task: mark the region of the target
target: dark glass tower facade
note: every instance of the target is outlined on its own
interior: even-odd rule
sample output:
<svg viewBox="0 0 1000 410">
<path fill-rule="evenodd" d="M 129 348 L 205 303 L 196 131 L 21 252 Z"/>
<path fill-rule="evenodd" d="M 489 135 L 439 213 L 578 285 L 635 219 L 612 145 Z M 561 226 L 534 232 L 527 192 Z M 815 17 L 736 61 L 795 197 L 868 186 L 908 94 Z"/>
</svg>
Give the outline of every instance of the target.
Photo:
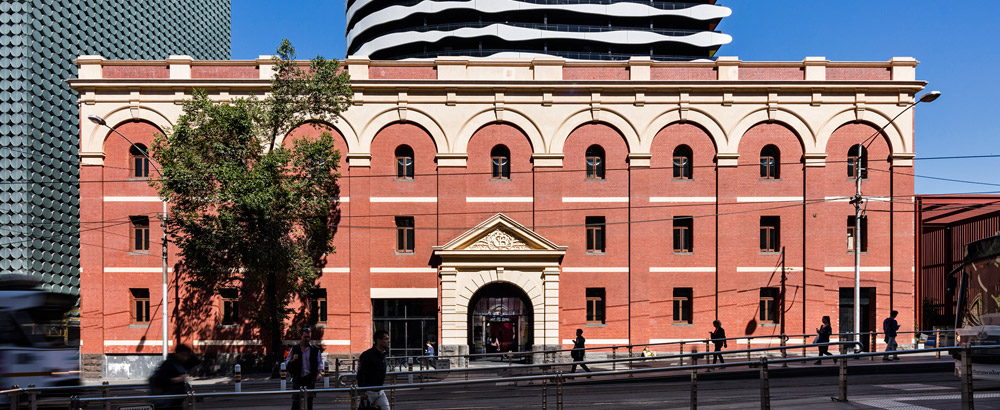
<svg viewBox="0 0 1000 410">
<path fill-rule="evenodd" d="M 497 57 L 527 57 L 549 55 L 578 60 L 626 60 L 634 56 L 644 56 L 660 61 L 687 61 L 711 59 L 720 46 L 731 42 L 731 37 L 715 30 L 721 19 L 730 15 L 732 11 L 711 0 L 679 2 L 640 0 L 480 0 L 453 1 L 440 0 L 347 0 L 347 54 L 378 59 L 425 59 L 444 56 Z"/>
<path fill-rule="evenodd" d="M 53 293 L 75 296 L 79 294 L 80 262 L 80 230 L 97 228 L 115 221 L 81 221 L 79 210 L 79 113 L 76 93 L 65 80 L 77 77 L 75 58 L 81 55 L 96 54 L 112 59 L 163 59 L 173 54 L 186 54 L 198 59 L 229 59 L 231 44 L 231 0 L 167 0 L 145 1 L 117 0 L 0 0 L 0 175 L 0 286 L 22 283 L 41 287 Z"/>
</svg>

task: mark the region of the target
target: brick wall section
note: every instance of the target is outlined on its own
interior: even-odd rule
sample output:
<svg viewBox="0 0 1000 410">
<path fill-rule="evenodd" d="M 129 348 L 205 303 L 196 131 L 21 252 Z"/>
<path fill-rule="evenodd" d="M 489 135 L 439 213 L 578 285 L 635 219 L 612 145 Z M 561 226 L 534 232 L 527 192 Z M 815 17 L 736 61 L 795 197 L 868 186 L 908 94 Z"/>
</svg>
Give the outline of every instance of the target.
<svg viewBox="0 0 1000 410">
<path fill-rule="evenodd" d="M 217 66 L 193 65 L 191 68 L 191 77 L 194 79 L 259 79 L 259 68 L 255 66 Z"/>
<path fill-rule="evenodd" d="M 651 79 L 660 81 L 683 80 L 699 80 L 703 81 L 716 80 L 718 75 L 716 68 L 712 67 L 680 67 L 658 66 L 651 67 Z"/>
<path fill-rule="evenodd" d="M 826 72 L 827 80 L 836 81 L 861 80 L 886 81 L 891 79 L 891 69 L 880 67 L 827 67 Z M 742 78 L 742 70 L 741 75 Z"/>
<path fill-rule="evenodd" d="M 169 78 L 169 68 L 165 65 L 107 65 L 102 67 L 102 74 L 104 78 L 140 79 L 158 79 Z"/>
<path fill-rule="evenodd" d="M 741 67 L 739 73 L 739 79 L 745 81 L 791 81 L 804 79 L 804 69 L 801 67 Z"/>
<path fill-rule="evenodd" d="M 580 66 L 569 66 L 563 68 L 563 80 L 629 80 L 629 70 L 625 67 Z"/>
<path fill-rule="evenodd" d="M 394 79 L 398 80 L 409 79 L 422 79 L 429 80 L 437 78 L 437 72 L 436 67 L 430 66 L 401 66 L 397 67 L 389 66 L 375 66 L 369 68 L 369 79 Z"/>
</svg>

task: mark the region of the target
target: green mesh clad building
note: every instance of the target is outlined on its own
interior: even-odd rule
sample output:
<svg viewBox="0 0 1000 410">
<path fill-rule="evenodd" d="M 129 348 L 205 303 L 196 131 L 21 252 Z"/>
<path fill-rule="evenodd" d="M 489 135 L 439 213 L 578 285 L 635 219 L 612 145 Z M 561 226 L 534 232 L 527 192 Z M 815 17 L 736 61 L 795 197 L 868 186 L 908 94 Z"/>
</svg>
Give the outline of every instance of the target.
<svg viewBox="0 0 1000 410">
<path fill-rule="evenodd" d="M 80 229 L 88 229 L 93 221 L 79 221 L 79 118 L 76 94 L 64 80 L 77 77 L 74 59 L 81 55 L 99 55 L 113 59 L 163 59 L 173 54 L 189 55 L 197 59 L 230 59 L 231 0 L 168 0 L 146 1 L 114 0 L 0 0 L 0 284 L 25 283 L 40 285 L 53 293 L 74 296 L 79 294 L 80 263 L 79 259 Z"/>
</svg>

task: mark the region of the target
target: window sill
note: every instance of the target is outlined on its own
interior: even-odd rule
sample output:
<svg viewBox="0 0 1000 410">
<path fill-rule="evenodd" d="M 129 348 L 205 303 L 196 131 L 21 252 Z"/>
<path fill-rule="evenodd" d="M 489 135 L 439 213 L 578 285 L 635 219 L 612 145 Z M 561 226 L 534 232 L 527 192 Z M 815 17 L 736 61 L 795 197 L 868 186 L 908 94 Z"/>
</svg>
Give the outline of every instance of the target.
<svg viewBox="0 0 1000 410">
<path fill-rule="evenodd" d="M 607 327 L 607 324 L 603 323 L 586 323 L 585 322 L 584 327 L 588 327 L 597 328 Z"/>
<path fill-rule="evenodd" d="M 759 178 L 759 181 L 782 181 L 782 179 L 778 178 Z"/>
<path fill-rule="evenodd" d="M 696 180 L 692 178 L 673 178 L 670 180 L 675 181 L 688 181 L 693 182 Z"/>
<path fill-rule="evenodd" d="M 608 180 L 605 178 L 585 178 L 585 181 L 590 182 L 605 182 Z"/>
<path fill-rule="evenodd" d="M 588 251 L 584 253 L 586 254 L 585 255 L 595 256 L 599 256 L 607 254 L 605 253 L 607 252 L 599 251 Z"/>
<path fill-rule="evenodd" d="M 853 251 L 847 251 L 846 254 L 850 255 L 854 255 L 856 253 Z M 859 254 L 864 255 L 866 255 L 870 252 L 866 251 L 863 251 Z"/>
<path fill-rule="evenodd" d="M 675 251 L 671 253 L 675 255 L 692 255 L 695 253 L 692 251 Z"/>
<path fill-rule="evenodd" d="M 126 327 L 130 328 L 139 329 L 149 329 L 151 324 L 147 323 L 142 324 L 136 323 L 132 323 L 134 324 L 130 324 Z"/>
<path fill-rule="evenodd" d="M 509 182 L 512 180 L 509 178 L 490 178 L 489 181 L 494 182 Z"/>
<path fill-rule="evenodd" d="M 684 322 L 681 322 L 677 323 L 672 323 L 671 326 L 676 327 L 694 327 L 694 324 L 692 323 Z"/>
<path fill-rule="evenodd" d="M 759 325 L 762 327 L 776 327 L 780 326 L 780 323 L 773 323 L 767 322 L 769 323 L 760 323 Z"/>
<path fill-rule="evenodd" d="M 148 177 L 144 177 L 138 178 L 134 177 L 130 177 L 125 179 L 127 180 L 125 181 L 148 181 L 152 178 Z"/>
<path fill-rule="evenodd" d="M 401 252 L 398 251 L 394 252 L 394 255 L 399 256 L 410 256 L 415 255 L 415 252 Z"/>
<path fill-rule="evenodd" d="M 149 255 L 152 254 L 148 251 L 127 251 L 126 254 L 129 255 L 140 256 L 145 255 Z"/>
<path fill-rule="evenodd" d="M 844 180 L 846 181 L 852 182 L 856 181 L 856 177 L 849 177 Z M 868 178 L 866 177 L 862 177 L 861 179 L 863 182 L 868 181 Z"/>
<path fill-rule="evenodd" d="M 762 255 L 779 255 L 782 253 L 779 251 L 760 251 L 759 254 Z"/>
<path fill-rule="evenodd" d="M 402 182 L 410 182 L 415 181 L 415 178 L 394 178 L 391 180 L 395 181 Z"/>
</svg>

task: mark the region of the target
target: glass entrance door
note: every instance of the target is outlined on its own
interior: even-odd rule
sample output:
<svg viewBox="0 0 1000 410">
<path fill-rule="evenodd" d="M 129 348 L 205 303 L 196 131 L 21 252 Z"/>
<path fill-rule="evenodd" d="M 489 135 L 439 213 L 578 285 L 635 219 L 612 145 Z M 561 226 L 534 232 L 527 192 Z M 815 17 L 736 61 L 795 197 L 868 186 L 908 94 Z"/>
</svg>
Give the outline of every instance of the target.
<svg viewBox="0 0 1000 410">
<path fill-rule="evenodd" d="M 531 309 L 522 291 L 514 286 L 506 284 L 492 284 L 483 288 L 474 296 L 470 311 L 470 352 L 475 354 L 513 352 L 530 351 L 531 325 Z"/>
</svg>

